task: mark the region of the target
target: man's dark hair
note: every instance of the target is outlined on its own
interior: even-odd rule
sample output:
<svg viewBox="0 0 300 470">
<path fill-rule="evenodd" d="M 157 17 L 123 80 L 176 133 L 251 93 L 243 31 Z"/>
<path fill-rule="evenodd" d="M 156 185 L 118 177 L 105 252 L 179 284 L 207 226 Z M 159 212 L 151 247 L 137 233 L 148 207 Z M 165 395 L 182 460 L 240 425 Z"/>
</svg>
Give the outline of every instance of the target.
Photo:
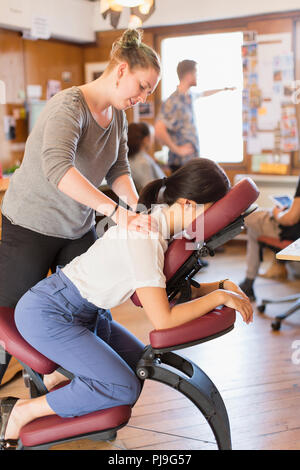
<svg viewBox="0 0 300 470">
<path fill-rule="evenodd" d="M 177 74 L 180 81 L 186 74 L 195 70 L 197 65 L 197 62 L 193 60 L 184 60 L 180 62 L 179 61 L 177 68 Z"/>
</svg>

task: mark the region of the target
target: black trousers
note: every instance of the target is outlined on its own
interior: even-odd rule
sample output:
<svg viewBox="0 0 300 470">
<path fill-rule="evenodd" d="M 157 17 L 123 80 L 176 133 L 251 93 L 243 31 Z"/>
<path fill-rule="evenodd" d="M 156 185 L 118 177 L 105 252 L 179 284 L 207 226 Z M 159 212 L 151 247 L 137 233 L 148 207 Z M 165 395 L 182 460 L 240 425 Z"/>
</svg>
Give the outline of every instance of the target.
<svg viewBox="0 0 300 470">
<path fill-rule="evenodd" d="M 97 237 L 95 228 L 92 229 L 81 238 L 73 240 L 43 235 L 28 229 L 12 224 L 6 217 L 2 215 L 2 239 L 0 242 L 0 306 L 15 307 L 17 303 L 24 293 L 38 282 L 47 276 L 49 269 L 54 273 L 57 265 L 64 266 L 74 258 L 83 253 L 93 244 Z M 11 356 L 7 355 L 7 359 L 5 364 L 0 364 L 0 385 Z"/>
</svg>

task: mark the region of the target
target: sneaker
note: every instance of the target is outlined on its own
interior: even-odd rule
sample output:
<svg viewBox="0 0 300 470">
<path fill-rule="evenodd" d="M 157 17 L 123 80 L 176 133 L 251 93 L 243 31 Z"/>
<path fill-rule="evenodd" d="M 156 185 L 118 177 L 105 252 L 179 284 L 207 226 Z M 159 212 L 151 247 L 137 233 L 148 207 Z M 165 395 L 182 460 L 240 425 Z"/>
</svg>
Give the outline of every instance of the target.
<svg viewBox="0 0 300 470">
<path fill-rule="evenodd" d="M 279 263 L 275 261 L 271 265 L 267 270 L 267 271 L 261 274 L 258 275 L 261 277 L 271 279 L 286 280 L 288 277 L 288 273 L 285 264 L 281 263 Z"/>
<path fill-rule="evenodd" d="M 255 301 L 256 299 L 256 297 L 253 289 L 253 285 L 251 285 L 247 279 L 246 280 L 239 284 L 239 286 L 248 297 L 250 301 Z"/>
</svg>

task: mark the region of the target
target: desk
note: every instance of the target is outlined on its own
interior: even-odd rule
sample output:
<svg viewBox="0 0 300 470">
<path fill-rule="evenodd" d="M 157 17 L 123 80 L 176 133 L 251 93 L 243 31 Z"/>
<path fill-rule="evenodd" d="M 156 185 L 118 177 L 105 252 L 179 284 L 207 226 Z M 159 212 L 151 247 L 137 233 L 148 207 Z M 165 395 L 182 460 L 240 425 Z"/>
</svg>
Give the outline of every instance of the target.
<svg viewBox="0 0 300 470">
<path fill-rule="evenodd" d="M 276 254 L 276 258 L 282 260 L 296 261 L 300 261 L 300 238 L 299 238 L 288 246 Z"/>
</svg>

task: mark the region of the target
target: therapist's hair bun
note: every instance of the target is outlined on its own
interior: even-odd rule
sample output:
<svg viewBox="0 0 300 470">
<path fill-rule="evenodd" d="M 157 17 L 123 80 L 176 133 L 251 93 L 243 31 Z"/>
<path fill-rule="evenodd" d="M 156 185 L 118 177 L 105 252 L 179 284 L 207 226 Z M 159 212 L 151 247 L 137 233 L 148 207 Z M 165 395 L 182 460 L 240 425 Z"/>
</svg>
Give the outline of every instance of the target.
<svg viewBox="0 0 300 470">
<path fill-rule="evenodd" d="M 120 43 L 121 47 L 128 48 L 137 48 L 141 46 L 143 34 L 142 30 L 132 29 L 127 29 L 123 34 L 120 39 L 119 45 Z"/>
<path fill-rule="evenodd" d="M 129 29 L 124 32 L 120 38 L 113 43 L 110 55 L 110 61 L 107 68 L 107 71 L 111 71 L 115 67 L 122 62 L 127 62 L 131 71 L 138 67 L 145 69 L 152 67 L 160 74 L 161 67 L 160 64 L 160 59 L 156 51 L 142 41 L 143 31 L 139 29 Z"/>
</svg>

